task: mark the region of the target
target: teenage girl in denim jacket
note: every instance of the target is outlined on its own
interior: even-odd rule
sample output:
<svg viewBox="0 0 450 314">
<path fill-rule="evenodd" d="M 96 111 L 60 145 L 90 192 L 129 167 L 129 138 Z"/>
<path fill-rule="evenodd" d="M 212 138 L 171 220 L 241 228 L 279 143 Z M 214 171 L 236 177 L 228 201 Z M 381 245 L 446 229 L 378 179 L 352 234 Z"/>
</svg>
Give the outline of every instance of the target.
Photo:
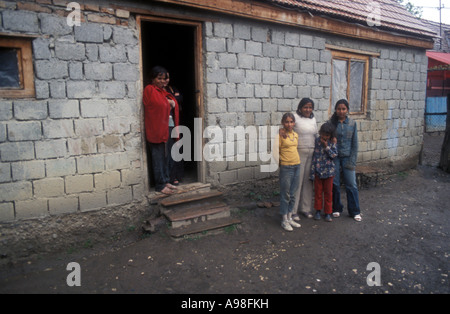
<svg viewBox="0 0 450 314">
<path fill-rule="evenodd" d="M 349 215 L 357 221 L 361 221 L 358 186 L 357 187 L 355 170 L 356 166 L 358 150 L 358 139 L 356 122 L 348 117 L 349 109 L 349 104 L 347 100 L 341 99 L 336 103 L 335 112 L 331 118 L 331 121 L 336 128 L 336 134 L 338 150 L 338 156 L 335 160 L 336 172 L 333 183 L 333 217 L 339 217 L 343 210 L 343 206 L 340 195 L 340 170 L 342 169 L 343 177 L 346 191 L 348 208 Z"/>
</svg>

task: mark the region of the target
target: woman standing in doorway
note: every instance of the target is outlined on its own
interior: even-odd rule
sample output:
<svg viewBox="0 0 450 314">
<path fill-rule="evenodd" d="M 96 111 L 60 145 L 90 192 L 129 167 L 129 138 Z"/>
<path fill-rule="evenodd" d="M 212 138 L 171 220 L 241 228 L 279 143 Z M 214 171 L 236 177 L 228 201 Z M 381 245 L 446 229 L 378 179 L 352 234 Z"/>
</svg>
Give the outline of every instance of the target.
<svg viewBox="0 0 450 314">
<path fill-rule="evenodd" d="M 347 100 L 341 99 L 335 104 L 335 112 L 331 118 L 331 123 L 335 126 L 338 150 L 338 156 L 335 160 L 336 172 L 333 183 L 333 217 L 339 217 L 343 210 L 343 206 L 340 195 L 340 171 L 342 171 L 347 197 L 347 203 L 349 215 L 359 222 L 362 220 L 360 213 L 359 194 L 357 185 L 355 172 L 358 152 L 358 139 L 356 122 L 348 117 L 349 111 L 349 104 Z"/>
<path fill-rule="evenodd" d="M 153 174 L 155 179 L 155 191 L 170 195 L 176 187 L 170 184 L 170 173 L 169 165 L 171 141 L 173 141 L 171 134 L 172 129 L 179 125 L 179 113 L 178 104 L 174 96 L 168 93 L 164 90 L 164 86 L 167 73 L 167 69 L 157 66 L 152 69 L 150 74 L 151 84 L 145 87 L 143 98 L 145 121 L 146 137 L 151 149 Z"/>
</svg>

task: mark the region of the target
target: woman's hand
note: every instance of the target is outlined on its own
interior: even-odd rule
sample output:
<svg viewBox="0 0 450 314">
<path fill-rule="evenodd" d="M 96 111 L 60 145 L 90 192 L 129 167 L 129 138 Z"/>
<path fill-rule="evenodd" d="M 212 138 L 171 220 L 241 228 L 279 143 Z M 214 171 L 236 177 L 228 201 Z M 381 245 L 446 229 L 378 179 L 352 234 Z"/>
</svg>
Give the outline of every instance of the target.
<svg viewBox="0 0 450 314">
<path fill-rule="evenodd" d="M 176 104 L 174 103 L 176 102 L 171 99 L 168 99 L 168 101 L 172 108 L 175 108 Z"/>
</svg>

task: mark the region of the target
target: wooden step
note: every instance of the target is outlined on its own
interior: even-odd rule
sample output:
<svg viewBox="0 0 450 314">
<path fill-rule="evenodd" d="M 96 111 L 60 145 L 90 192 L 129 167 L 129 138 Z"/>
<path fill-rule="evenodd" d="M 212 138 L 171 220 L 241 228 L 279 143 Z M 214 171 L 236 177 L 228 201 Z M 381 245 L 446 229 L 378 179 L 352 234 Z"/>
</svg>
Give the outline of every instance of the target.
<svg viewBox="0 0 450 314">
<path fill-rule="evenodd" d="M 190 194 L 188 195 L 180 195 L 179 197 L 175 197 L 173 196 L 169 198 L 165 199 L 159 203 L 165 207 L 168 207 L 186 203 L 202 200 L 210 198 L 218 197 L 223 195 L 223 193 L 219 191 L 213 191 L 215 190 L 207 192 Z"/>
<path fill-rule="evenodd" d="M 210 202 L 195 203 L 191 203 L 183 205 L 178 206 L 173 209 L 165 211 L 164 214 L 171 222 L 192 219 L 203 216 L 208 215 L 214 214 L 230 209 L 224 202 L 220 201 L 208 201 Z"/>
<path fill-rule="evenodd" d="M 210 191 L 211 184 L 207 183 L 207 184 L 203 183 L 195 182 L 197 183 L 182 184 L 178 186 L 178 190 L 177 190 L 171 195 L 167 195 L 160 192 L 151 192 L 148 196 L 148 197 L 150 204 L 156 204 L 162 200 L 166 199 L 170 199 L 178 197 L 181 195 L 185 195 L 193 193 L 201 193 Z"/>
<path fill-rule="evenodd" d="M 242 222 L 238 219 L 230 217 L 226 217 L 228 218 L 223 218 L 205 221 L 178 228 L 168 230 L 169 235 L 175 238 L 179 238 L 188 235 L 199 233 L 210 230 L 214 230 L 226 227 L 232 225 L 241 223 Z"/>
</svg>

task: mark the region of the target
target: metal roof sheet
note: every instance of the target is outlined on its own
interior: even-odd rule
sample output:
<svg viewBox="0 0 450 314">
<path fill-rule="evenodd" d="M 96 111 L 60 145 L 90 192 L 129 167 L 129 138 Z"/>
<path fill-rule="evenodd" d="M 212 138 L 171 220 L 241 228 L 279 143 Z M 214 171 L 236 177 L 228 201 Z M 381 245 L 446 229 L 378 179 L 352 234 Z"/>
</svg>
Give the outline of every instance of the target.
<svg viewBox="0 0 450 314">
<path fill-rule="evenodd" d="M 394 0 L 261 0 L 279 6 L 311 12 L 312 14 L 332 16 L 338 18 L 352 21 L 367 25 L 368 18 L 370 14 L 378 13 L 375 8 L 379 8 L 381 26 L 380 24 L 379 28 L 408 33 L 429 37 L 434 37 L 437 35 L 421 22 L 422 21 L 414 16 Z"/>
</svg>

